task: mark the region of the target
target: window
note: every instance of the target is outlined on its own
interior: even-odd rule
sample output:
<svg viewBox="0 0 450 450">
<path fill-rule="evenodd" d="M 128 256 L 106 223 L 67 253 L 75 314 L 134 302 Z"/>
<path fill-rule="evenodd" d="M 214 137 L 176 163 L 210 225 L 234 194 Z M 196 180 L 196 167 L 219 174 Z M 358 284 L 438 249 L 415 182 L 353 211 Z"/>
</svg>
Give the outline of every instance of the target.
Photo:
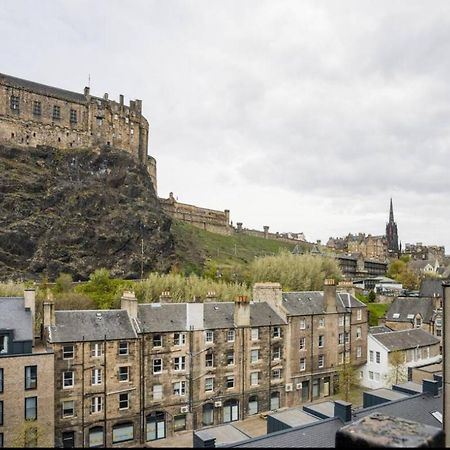
<svg viewBox="0 0 450 450">
<path fill-rule="evenodd" d="M 185 370 L 185 356 L 180 356 L 182 357 L 175 357 L 174 360 L 174 370 L 178 371 L 181 370 Z"/>
<path fill-rule="evenodd" d="M 273 369 L 271 374 L 272 376 L 270 377 L 274 380 L 282 379 L 281 378 L 281 369 Z"/>
<path fill-rule="evenodd" d="M 300 371 L 305 371 L 306 369 L 306 358 L 302 357 L 301 359 L 300 357 Z"/>
<path fill-rule="evenodd" d="M 128 355 L 129 353 L 129 349 L 128 342 L 124 341 L 120 341 L 119 344 L 119 355 L 123 355 L 121 356 Z"/>
<path fill-rule="evenodd" d="M 4 446 L 4 444 L 3 433 L 0 433 L 0 448 L 3 448 Z"/>
<path fill-rule="evenodd" d="M 65 431 L 67 432 L 62 432 L 62 438 L 63 448 L 75 448 L 75 432 L 73 431 Z"/>
<path fill-rule="evenodd" d="M 272 332 L 272 337 L 275 338 L 280 338 L 281 336 L 281 327 L 279 326 L 274 326 Z"/>
<path fill-rule="evenodd" d="M 273 392 L 272 394 L 271 392 L 270 403 L 270 410 L 275 410 L 280 408 L 280 393 L 278 392 Z"/>
<path fill-rule="evenodd" d="M 369 361 L 372 362 L 374 361 L 374 354 L 373 350 L 370 350 L 369 353 Z"/>
<path fill-rule="evenodd" d="M 356 329 L 356 338 L 359 339 L 362 337 L 362 329 L 359 325 Z"/>
<path fill-rule="evenodd" d="M 324 366 L 324 362 L 325 358 L 324 355 L 319 355 L 318 360 L 318 368 L 323 368 Z"/>
<path fill-rule="evenodd" d="M 202 419 L 202 424 L 206 426 L 208 425 L 212 425 L 214 422 L 214 408 L 213 404 L 209 403 L 208 403 L 204 405 L 203 404 Z"/>
<path fill-rule="evenodd" d="M 344 354 L 345 353 L 341 352 L 339 354 L 339 360 L 338 358 L 339 364 L 343 364 L 344 362 Z"/>
<path fill-rule="evenodd" d="M 213 367 L 214 365 L 214 356 L 213 352 L 210 352 L 210 351 L 205 354 L 205 366 L 208 367 Z"/>
<path fill-rule="evenodd" d="M 0 334 L 0 354 L 4 354 L 8 353 L 8 336 L 3 335 L 2 337 Z"/>
<path fill-rule="evenodd" d="M 74 401 L 72 400 L 68 400 L 70 401 L 63 401 L 62 406 L 62 416 L 63 418 L 70 417 L 74 416 Z"/>
<path fill-rule="evenodd" d="M 53 108 L 53 119 L 59 120 L 61 118 L 60 113 L 60 106 L 54 105 Z"/>
<path fill-rule="evenodd" d="M 94 368 L 91 373 L 91 384 L 94 385 L 98 385 L 102 384 L 102 369 Z"/>
<path fill-rule="evenodd" d="M 89 447 L 100 447 L 104 445 L 104 441 L 103 428 L 101 427 L 94 427 L 89 430 Z"/>
<path fill-rule="evenodd" d="M 348 344 L 350 341 L 350 336 L 349 332 L 345 332 L 344 335 L 345 344 Z"/>
<path fill-rule="evenodd" d="M 41 108 L 41 102 L 39 101 L 33 101 L 33 115 L 38 116 L 40 116 L 42 111 Z"/>
<path fill-rule="evenodd" d="M 205 378 L 205 392 L 212 391 L 213 391 L 214 387 L 214 378 Z"/>
<path fill-rule="evenodd" d="M 11 95 L 10 100 L 10 106 L 11 110 L 18 112 L 19 112 L 19 96 Z"/>
<path fill-rule="evenodd" d="M 376 352 L 376 363 L 377 363 L 379 364 L 381 359 L 380 356 L 380 352 Z"/>
<path fill-rule="evenodd" d="M 259 329 L 257 328 L 252 328 L 251 331 L 251 340 L 254 341 L 259 340 Z"/>
<path fill-rule="evenodd" d="M 174 345 L 177 346 L 181 346 L 185 345 L 186 341 L 186 334 L 184 333 L 174 333 Z"/>
<path fill-rule="evenodd" d="M 100 396 L 95 396 L 91 398 L 91 414 L 98 413 L 102 411 L 103 409 L 103 398 Z"/>
<path fill-rule="evenodd" d="M 369 371 L 369 379 L 372 380 L 374 379 L 374 375 L 372 371 Z"/>
<path fill-rule="evenodd" d="M 63 346 L 63 359 L 73 359 L 74 357 L 74 346 L 72 345 L 68 346 Z"/>
<path fill-rule="evenodd" d="M 223 422 L 226 423 L 239 420 L 239 401 L 234 399 L 231 399 L 224 402 L 223 411 Z"/>
<path fill-rule="evenodd" d="M 173 395 L 180 396 L 184 396 L 186 393 L 186 382 L 184 381 L 181 381 L 173 383 Z"/>
<path fill-rule="evenodd" d="M 350 315 L 346 315 L 345 318 L 345 325 L 346 327 L 350 326 Z"/>
<path fill-rule="evenodd" d="M 0 393 L 2 393 L 4 388 L 3 389 L 4 383 L 4 373 L 3 368 L 0 368 Z"/>
<path fill-rule="evenodd" d="M 229 329 L 227 335 L 227 342 L 234 342 L 235 338 L 235 330 L 233 329 Z"/>
<path fill-rule="evenodd" d="M 37 366 L 26 366 L 25 369 L 25 390 L 29 390 L 38 388 L 37 387 Z"/>
<path fill-rule="evenodd" d="M 357 319 L 358 321 L 362 320 L 362 311 L 361 309 L 357 309 Z"/>
<path fill-rule="evenodd" d="M 273 348 L 272 359 L 273 360 L 280 360 L 281 358 L 281 348 L 280 346 L 276 346 Z"/>
<path fill-rule="evenodd" d="M 27 397 L 29 398 L 25 398 L 25 419 L 28 420 L 36 420 L 37 418 L 37 397 Z"/>
<path fill-rule="evenodd" d="M 134 439 L 134 435 L 133 424 L 130 422 L 122 424 L 113 426 L 113 444 L 121 442 L 130 441 Z"/>
<path fill-rule="evenodd" d="M 121 410 L 128 409 L 129 407 L 129 393 L 121 393 L 123 394 L 119 394 L 119 409 Z"/>
<path fill-rule="evenodd" d="M 63 388 L 70 388 L 74 386 L 74 372 L 72 371 L 66 371 L 64 372 L 63 373 Z"/>
<path fill-rule="evenodd" d="M 437 337 L 441 337 L 442 335 L 442 330 L 440 329 L 436 329 L 436 335 Z"/>
<path fill-rule="evenodd" d="M 344 344 L 344 333 L 339 333 L 338 338 L 338 344 L 340 345 Z"/>
<path fill-rule="evenodd" d="M 160 334 L 157 334 L 153 335 L 153 347 L 162 347 L 162 335 Z"/>
<path fill-rule="evenodd" d="M 3 401 L 0 401 L 0 425 L 3 425 Z"/>
<path fill-rule="evenodd" d="M 129 381 L 130 377 L 130 367 L 126 366 L 127 367 L 119 367 L 118 374 L 119 382 L 125 382 Z"/>
<path fill-rule="evenodd" d="M 74 124 L 77 123 L 77 111 L 73 109 L 71 109 L 70 112 L 70 122 Z"/>
<path fill-rule="evenodd" d="M 214 341 L 214 332 L 210 330 L 206 330 L 205 333 L 205 342 L 208 343 L 213 343 Z"/>
<path fill-rule="evenodd" d="M 228 351 L 226 354 L 226 362 L 228 366 L 233 365 L 234 365 L 234 351 Z"/>
<path fill-rule="evenodd" d="M 305 318 L 301 318 L 299 324 L 300 324 L 300 328 L 301 330 L 306 329 L 306 320 Z"/>
<path fill-rule="evenodd" d="M 415 320 L 415 326 L 416 328 L 420 328 L 422 324 L 422 320 L 421 317 L 417 316 Z"/>
<path fill-rule="evenodd" d="M 250 384 L 253 385 L 257 385 L 259 384 L 260 376 L 260 372 L 254 372 L 250 373 Z"/>
<path fill-rule="evenodd" d="M 227 376 L 226 381 L 226 388 L 229 389 L 234 388 L 234 376 Z"/>
<path fill-rule="evenodd" d="M 321 317 L 320 319 L 319 317 L 319 327 L 324 327 L 325 325 L 325 318 Z"/>
<path fill-rule="evenodd" d="M 301 338 L 300 339 L 300 350 L 305 350 L 306 348 L 306 339 L 307 338 L 303 337 Z"/>
<path fill-rule="evenodd" d="M 259 358 L 259 350 L 257 349 L 252 349 L 251 352 L 251 363 L 253 363 L 258 362 Z"/>
<path fill-rule="evenodd" d="M 435 321 L 435 325 L 438 327 L 441 327 L 442 325 L 442 318 L 440 317 L 436 317 Z"/>
<path fill-rule="evenodd" d="M 362 348 L 361 346 L 357 346 L 356 351 L 356 357 L 359 358 L 362 356 Z"/>
<path fill-rule="evenodd" d="M 153 385 L 153 400 L 161 400 L 163 397 L 163 386 L 159 384 L 155 384 L 157 385 Z"/>
<path fill-rule="evenodd" d="M 155 440 L 162 439 L 166 437 L 166 429 L 165 412 L 161 411 L 156 411 L 158 412 L 153 412 L 146 417 L 146 440 L 149 441 Z"/>
<path fill-rule="evenodd" d="M 323 348 L 324 344 L 324 337 L 323 335 L 319 335 L 318 344 L 319 348 Z"/>
<path fill-rule="evenodd" d="M 163 372 L 162 371 L 163 366 L 162 359 L 158 358 L 153 360 L 153 372 L 154 374 L 159 373 Z"/>
<path fill-rule="evenodd" d="M 103 118 L 101 117 L 96 117 L 96 123 L 98 126 L 102 126 L 103 122 Z"/>
<path fill-rule="evenodd" d="M 173 428 L 175 432 L 180 431 L 182 431 L 186 429 L 186 415 L 177 415 L 179 416 L 174 416 L 174 421 Z"/>
<path fill-rule="evenodd" d="M 103 344 L 101 343 L 92 343 L 91 346 L 91 357 L 101 357 L 103 354 Z"/>
<path fill-rule="evenodd" d="M 338 321 L 339 319 L 339 326 L 344 326 L 344 316 L 340 315 Z"/>
<path fill-rule="evenodd" d="M 400 315 L 399 313 L 393 313 L 393 319 L 397 319 L 401 316 Z"/>
</svg>

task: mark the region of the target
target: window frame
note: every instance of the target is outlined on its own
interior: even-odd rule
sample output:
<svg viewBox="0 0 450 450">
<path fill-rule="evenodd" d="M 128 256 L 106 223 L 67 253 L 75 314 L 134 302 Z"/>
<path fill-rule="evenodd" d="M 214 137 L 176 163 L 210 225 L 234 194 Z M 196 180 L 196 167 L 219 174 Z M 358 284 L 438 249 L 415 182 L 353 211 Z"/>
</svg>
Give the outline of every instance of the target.
<svg viewBox="0 0 450 450">
<path fill-rule="evenodd" d="M 61 107 L 58 105 L 53 105 L 52 114 L 52 119 L 55 120 L 61 120 Z"/>
<path fill-rule="evenodd" d="M 229 329 L 228 328 L 227 335 L 227 342 L 234 342 L 235 340 L 235 329 L 231 329 L 233 328 Z"/>
<path fill-rule="evenodd" d="M 103 396 L 97 395 L 92 397 L 91 396 L 90 414 L 95 414 L 100 413 L 102 412 L 104 407 Z"/>
<path fill-rule="evenodd" d="M 74 387 L 75 383 L 75 372 L 72 370 L 65 370 L 63 371 L 62 382 L 63 382 L 62 385 L 63 389 L 70 389 Z M 66 384 L 66 381 L 68 381 L 67 377 L 66 379 L 66 374 L 71 374 L 71 383 L 70 385 Z"/>
<path fill-rule="evenodd" d="M 62 358 L 63 360 L 67 360 L 74 359 L 75 351 L 75 347 L 72 343 L 72 345 L 64 345 L 62 348 Z M 68 349 L 70 348 L 72 349 L 68 351 L 65 349 Z M 67 356 L 65 355 L 69 354 L 72 356 Z"/>
<path fill-rule="evenodd" d="M 122 366 L 118 367 L 118 379 L 120 383 L 125 382 L 129 382 L 130 380 L 130 366 Z M 126 375 L 126 378 L 123 378 L 123 375 Z M 121 372 L 125 369 L 126 369 L 125 372 Z"/>
<path fill-rule="evenodd" d="M 129 354 L 129 345 L 128 341 L 119 341 L 118 348 L 118 355 L 121 356 L 128 356 Z M 126 346 L 125 350 L 126 350 L 124 353 L 123 349 L 124 351 L 124 345 Z"/>
<path fill-rule="evenodd" d="M 33 396 L 31 397 L 25 397 L 24 404 L 24 416 L 25 420 L 37 421 L 38 417 L 38 398 L 37 396 Z M 31 409 L 31 410 L 35 409 L 35 416 L 33 417 L 29 417 L 27 412 Z M 34 408 L 31 408 L 27 405 L 28 401 L 34 401 Z"/>
<path fill-rule="evenodd" d="M 318 354 L 318 368 L 321 369 L 325 367 L 325 356 L 324 354 L 320 354 L 319 356 Z"/>
<path fill-rule="evenodd" d="M 75 400 L 63 400 L 61 404 L 61 412 L 62 418 L 67 418 L 76 416 L 75 415 Z M 67 404 L 68 403 L 72 403 L 72 414 L 68 415 L 69 414 L 65 414 L 65 404 Z"/>
<path fill-rule="evenodd" d="M 158 333 L 159 334 L 153 334 L 152 339 L 152 347 L 155 348 L 159 348 L 163 347 L 163 338 L 162 334 Z"/>
<path fill-rule="evenodd" d="M 128 392 L 124 393 L 120 393 L 119 396 L 119 410 L 126 410 L 130 408 L 130 393 Z M 126 404 L 126 406 L 122 406 L 120 405 Z M 126 399 L 125 397 L 126 395 Z"/>
<path fill-rule="evenodd" d="M 214 391 L 214 377 L 206 377 L 204 383 L 204 391 L 206 392 L 210 392 Z"/>
<path fill-rule="evenodd" d="M 182 397 L 186 396 L 186 381 L 184 380 L 179 380 L 177 381 L 172 383 L 172 391 L 173 395 L 178 397 Z M 176 385 L 179 385 L 179 387 L 176 387 Z"/>
<path fill-rule="evenodd" d="M 33 390 L 37 389 L 38 381 L 38 366 L 36 365 L 33 365 L 29 366 L 25 366 L 24 369 L 24 389 L 27 390 Z M 33 379 L 32 375 L 28 376 L 27 375 L 27 370 L 32 371 L 33 368 L 35 372 L 34 381 L 34 386 L 31 382 L 32 386 L 27 385 L 27 381 L 33 381 Z"/>
<path fill-rule="evenodd" d="M 155 374 L 159 374 L 163 372 L 163 359 L 161 358 L 153 358 L 152 363 L 152 373 Z M 160 361 L 159 367 L 160 365 L 160 369 L 159 371 L 155 371 L 155 365 L 156 361 Z"/>
</svg>

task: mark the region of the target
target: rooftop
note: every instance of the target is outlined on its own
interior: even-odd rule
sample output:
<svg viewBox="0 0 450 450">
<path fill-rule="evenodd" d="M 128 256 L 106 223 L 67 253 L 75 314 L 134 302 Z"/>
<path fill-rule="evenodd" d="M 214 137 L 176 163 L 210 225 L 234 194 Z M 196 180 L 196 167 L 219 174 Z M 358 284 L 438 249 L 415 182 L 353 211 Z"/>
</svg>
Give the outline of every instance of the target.
<svg viewBox="0 0 450 450">
<path fill-rule="evenodd" d="M 0 297 L 0 329 L 5 330 L 14 330 L 14 341 L 29 341 L 33 340 L 31 311 L 25 310 L 23 297 Z"/>
<path fill-rule="evenodd" d="M 397 331 L 393 331 L 389 333 L 382 333 L 371 335 L 373 339 L 375 339 L 383 345 L 389 351 L 403 350 L 439 344 L 440 340 L 429 333 L 419 328 L 412 329 Z"/>
</svg>

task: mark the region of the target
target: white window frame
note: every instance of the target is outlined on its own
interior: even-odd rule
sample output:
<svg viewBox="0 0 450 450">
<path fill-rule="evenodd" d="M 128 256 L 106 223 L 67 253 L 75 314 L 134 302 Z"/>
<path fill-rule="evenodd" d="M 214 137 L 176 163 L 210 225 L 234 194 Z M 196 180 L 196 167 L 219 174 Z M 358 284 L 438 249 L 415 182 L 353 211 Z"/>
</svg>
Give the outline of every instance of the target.
<svg viewBox="0 0 450 450">
<path fill-rule="evenodd" d="M 361 346 L 357 346 L 356 349 L 356 356 L 357 358 L 361 358 L 362 354 L 362 348 Z"/>
<path fill-rule="evenodd" d="M 227 334 L 227 342 L 234 342 L 235 340 L 235 330 L 233 329 L 228 329 Z"/>
<path fill-rule="evenodd" d="M 91 398 L 91 410 L 90 408 L 91 414 L 94 414 L 99 413 L 103 411 L 103 397 L 101 396 L 95 396 Z"/>
<path fill-rule="evenodd" d="M 103 355 L 103 343 L 95 343 L 91 344 L 91 357 L 97 358 L 98 357 L 102 357 Z"/>
<path fill-rule="evenodd" d="M 319 369 L 324 368 L 325 364 L 325 357 L 323 354 L 318 356 L 318 367 Z"/>
<path fill-rule="evenodd" d="M 174 357 L 174 371 L 184 371 L 186 367 L 186 360 L 185 356 Z"/>
<path fill-rule="evenodd" d="M 299 326 L 300 330 L 302 330 L 306 329 L 306 319 L 304 318 L 300 318 L 299 322 Z"/>
<path fill-rule="evenodd" d="M 274 326 L 272 329 L 272 338 L 275 339 L 281 338 L 281 332 L 282 334 L 281 327 L 282 326 Z"/>
<path fill-rule="evenodd" d="M 369 352 L 369 362 L 374 362 L 374 352 L 375 351 L 371 350 Z"/>
<path fill-rule="evenodd" d="M 205 367 L 216 367 L 214 366 L 215 360 L 215 356 L 213 352 L 210 351 L 205 353 Z M 212 358 L 207 358 L 210 357 Z"/>
<path fill-rule="evenodd" d="M 357 309 L 357 319 L 358 321 L 362 320 L 362 311 L 361 309 Z"/>
<path fill-rule="evenodd" d="M 250 385 L 254 386 L 259 385 L 260 377 L 260 372 L 251 372 L 250 375 Z M 256 376 L 256 384 L 254 381 Z"/>
<path fill-rule="evenodd" d="M 214 343 L 214 331 L 212 330 L 205 330 L 205 343 Z"/>
<path fill-rule="evenodd" d="M 152 362 L 152 369 L 153 374 L 157 374 L 162 373 L 163 369 L 163 359 L 161 358 L 154 358 Z M 156 371 L 155 370 L 155 363 L 156 361 L 160 361 L 160 370 Z"/>
<path fill-rule="evenodd" d="M 280 380 L 282 378 L 281 375 L 281 369 L 279 368 L 275 368 L 277 369 L 272 369 L 271 374 L 271 379 L 274 380 Z"/>
<path fill-rule="evenodd" d="M 324 346 L 324 342 L 325 336 L 323 335 L 319 335 L 318 342 L 318 348 L 323 348 Z"/>
<path fill-rule="evenodd" d="M 259 362 L 260 358 L 260 353 L 259 349 L 251 349 L 250 356 L 250 361 L 251 363 L 255 363 Z M 254 357 L 256 354 L 256 358 Z"/>
<path fill-rule="evenodd" d="M 62 350 L 63 354 L 63 359 L 65 360 L 74 359 L 75 350 L 75 346 L 73 345 L 65 345 Z M 70 351 L 66 351 L 66 348 L 71 348 L 71 350 Z M 66 354 L 71 354 L 71 356 L 66 356 Z"/>
<path fill-rule="evenodd" d="M 153 401 L 154 400 L 159 400 L 163 399 L 163 385 L 161 384 L 154 384 L 152 388 Z"/>
<path fill-rule="evenodd" d="M 63 389 L 70 389 L 74 387 L 74 371 L 70 370 L 68 371 L 63 371 Z M 71 385 L 65 383 L 69 380 L 66 378 L 66 374 L 71 374 L 70 381 L 71 379 Z"/>
<path fill-rule="evenodd" d="M 121 356 L 125 356 L 129 355 L 129 343 L 126 341 L 120 341 L 119 344 L 119 355 Z"/>
<path fill-rule="evenodd" d="M 152 344 L 153 348 L 159 348 L 163 347 L 163 336 L 161 333 L 157 333 L 152 336 Z M 159 339 L 155 339 L 158 335 L 159 337 Z"/>
<path fill-rule="evenodd" d="M 204 388 L 205 392 L 210 392 L 214 391 L 214 378 L 212 377 L 209 377 L 205 378 Z"/>
<path fill-rule="evenodd" d="M 255 328 L 251 328 L 251 339 L 252 341 L 256 341 L 259 340 L 259 328 L 253 327 Z"/>
<path fill-rule="evenodd" d="M 273 348 L 272 359 L 274 361 L 280 360 L 281 358 L 281 347 L 282 346 L 278 345 Z"/>
<path fill-rule="evenodd" d="M 227 350 L 226 355 L 227 366 L 234 366 L 235 364 L 235 358 L 234 351 L 228 351 Z M 229 359 L 229 355 L 232 355 L 232 361 L 230 364 Z"/>
<path fill-rule="evenodd" d="M 98 368 L 93 368 L 91 372 L 91 385 L 101 385 L 103 380 L 102 374 L 102 369 Z"/>
<path fill-rule="evenodd" d="M 130 393 L 126 392 L 128 393 L 120 393 L 118 402 L 119 404 L 119 410 L 126 410 L 130 408 Z M 120 398 L 123 396 L 126 396 L 126 400 Z M 121 406 L 121 404 L 125 403 L 126 401 L 126 406 Z"/>
<path fill-rule="evenodd" d="M 226 389 L 234 389 L 235 387 L 235 379 L 234 375 L 230 375 L 226 377 Z M 229 386 L 229 382 L 232 382 L 232 386 Z"/>
<path fill-rule="evenodd" d="M 302 371 L 305 371 L 306 369 L 306 359 L 305 357 L 301 357 L 300 360 L 299 365 L 300 369 L 298 370 Z"/>
<path fill-rule="evenodd" d="M 375 355 L 375 362 L 378 364 L 382 363 L 381 362 L 381 353 L 377 351 Z"/>
<path fill-rule="evenodd" d="M 181 333 L 174 333 L 174 345 L 177 346 L 184 346 L 186 343 L 186 333 Z"/>
<path fill-rule="evenodd" d="M 303 351 L 306 350 L 306 337 L 301 337 L 300 340 L 299 345 L 299 349 Z"/>
<path fill-rule="evenodd" d="M 356 329 L 356 339 L 361 339 L 362 337 L 362 327 L 358 326 Z"/>
<path fill-rule="evenodd" d="M 118 374 L 119 382 L 129 382 L 130 380 L 130 367 L 128 366 L 122 366 L 118 368 Z M 124 369 L 126 369 L 125 373 L 127 378 L 123 379 L 122 378 L 123 373 L 121 372 Z"/>
<path fill-rule="evenodd" d="M 75 401 L 73 400 L 66 400 L 62 402 L 62 416 L 63 418 L 74 417 L 75 415 Z M 65 414 L 65 405 L 67 404 L 72 404 L 72 408 L 68 408 L 73 410 L 71 414 Z"/>
<path fill-rule="evenodd" d="M 186 394 L 186 381 L 182 380 L 180 381 L 179 381 L 172 383 L 172 389 L 173 395 L 178 396 L 185 396 Z"/>
<path fill-rule="evenodd" d="M 340 326 L 344 326 L 344 316 L 342 315 L 340 315 L 338 321 L 339 319 L 339 321 L 338 325 Z"/>
</svg>

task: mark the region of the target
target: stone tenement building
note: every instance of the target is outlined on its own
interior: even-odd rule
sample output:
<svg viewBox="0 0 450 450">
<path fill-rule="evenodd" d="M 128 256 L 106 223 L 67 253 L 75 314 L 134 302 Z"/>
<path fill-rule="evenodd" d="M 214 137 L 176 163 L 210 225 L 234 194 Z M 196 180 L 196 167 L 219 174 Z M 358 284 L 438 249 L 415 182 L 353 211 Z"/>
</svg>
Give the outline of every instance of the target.
<svg viewBox="0 0 450 450">
<path fill-rule="evenodd" d="M 125 105 L 123 94 L 118 102 L 108 99 L 108 93 L 101 98 L 91 95 L 89 87 L 85 87 L 82 94 L 14 77 L 0 73 L 0 144 L 24 146 L 46 145 L 64 149 L 69 148 L 94 147 L 108 145 L 129 152 L 143 164 L 147 166 L 156 190 L 156 160 L 147 156 L 149 125 L 142 113 L 142 100 L 131 100 L 129 106 Z"/>
<path fill-rule="evenodd" d="M 45 347 L 34 341 L 34 335 L 33 331 L 35 304 L 35 290 L 26 290 L 24 298 L 0 298 L 0 448 L 7 447 L 54 447 L 54 414 L 53 410 L 54 398 L 54 354 Z"/>
<path fill-rule="evenodd" d="M 138 304 L 132 293 L 124 293 L 120 310 L 100 311 L 68 311 L 52 312 L 52 303 L 45 304 L 44 323 L 49 346 L 55 351 L 55 444 L 68 446 L 129 446 L 166 438 L 182 431 L 236 421 L 261 412 L 295 405 L 332 394 L 336 391 L 337 371 L 344 363 L 362 367 L 367 358 L 367 307 L 345 291 L 337 291 L 333 280 L 327 280 L 324 292 L 298 292 L 282 293 L 280 285 L 276 283 L 254 285 L 253 302 L 242 296 L 234 302 L 209 301 L 188 303 L 172 303 L 166 292 L 160 303 Z"/>
</svg>

